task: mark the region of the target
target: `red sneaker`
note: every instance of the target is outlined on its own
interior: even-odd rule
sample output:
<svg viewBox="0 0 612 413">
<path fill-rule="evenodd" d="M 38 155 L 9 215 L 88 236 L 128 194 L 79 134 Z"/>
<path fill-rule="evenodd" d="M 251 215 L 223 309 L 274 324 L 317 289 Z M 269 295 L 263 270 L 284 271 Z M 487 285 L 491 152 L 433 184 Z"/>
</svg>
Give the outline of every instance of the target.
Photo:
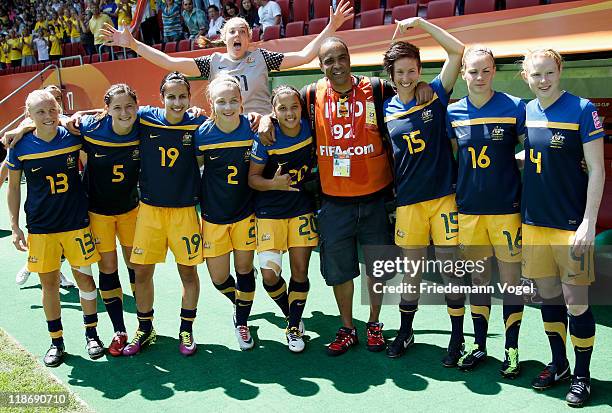
<svg viewBox="0 0 612 413">
<path fill-rule="evenodd" d="M 367 345 L 366 346 L 369 351 L 375 352 L 379 352 L 385 350 L 386 344 L 384 337 L 382 333 L 383 323 L 377 322 L 368 322 L 366 325 Z"/>
<path fill-rule="evenodd" d="M 343 354 L 350 348 L 358 344 L 358 338 L 355 329 L 350 329 L 346 327 L 342 327 L 337 331 L 336 337 L 334 341 L 328 345 L 327 351 L 328 355 L 333 356 L 337 356 Z"/>
<path fill-rule="evenodd" d="M 111 343 L 108 348 L 108 352 L 114 357 L 121 356 L 123 350 L 127 343 L 128 338 L 127 333 L 123 332 L 116 332 L 113 337 Z"/>
</svg>

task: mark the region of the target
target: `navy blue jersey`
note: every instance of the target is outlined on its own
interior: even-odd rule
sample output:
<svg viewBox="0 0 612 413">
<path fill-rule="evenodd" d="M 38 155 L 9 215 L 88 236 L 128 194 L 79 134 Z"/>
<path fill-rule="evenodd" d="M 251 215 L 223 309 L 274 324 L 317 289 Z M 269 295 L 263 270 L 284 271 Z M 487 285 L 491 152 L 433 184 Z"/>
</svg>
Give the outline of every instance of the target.
<svg viewBox="0 0 612 413">
<path fill-rule="evenodd" d="M 89 223 L 87 198 L 83 189 L 78 167 L 79 151 L 82 145 L 80 137 L 72 135 L 64 128 L 60 127 L 56 136 L 49 142 L 40 139 L 31 132 L 26 134 L 9 153 L 7 164 L 8 168 L 14 170 L 23 170 L 27 181 L 27 196 L 24 208 L 26 213 L 26 225 L 29 232 L 35 234 L 44 234 L 70 231 L 87 227 Z"/>
<path fill-rule="evenodd" d="M 459 213 L 489 215 L 518 213 L 520 209 L 521 176 L 515 158 L 515 148 L 519 141 L 519 136 L 525 134 L 525 105 L 519 98 L 500 92 L 495 92 L 490 100 L 480 108 L 475 107 L 466 96 L 447 107 L 448 136 L 456 140 L 458 145 L 458 173 L 456 201 Z"/>
<path fill-rule="evenodd" d="M 229 133 L 222 132 L 211 119 L 204 123 L 196 132 L 196 142 L 198 150 L 198 155 L 204 155 L 204 171 L 201 186 L 201 208 L 203 219 L 209 222 L 217 224 L 227 224 L 237 222 L 247 217 L 253 213 L 253 191 L 248 184 L 248 178 L 250 151 L 253 142 L 254 134 L 251 130 L 248 119 L 242 115 L 237 129 Z"/>
<path fill-rule="evenodd" d="M 416 98 L 405 105 L 396 95 L 385 101 L 383 107 L 385 120 L 393 148 L 393 152 L 397 206 L 404 206 L 439 198 L 455 192 L 456 169 L 451 146 L 446 134 L 446 109 L 449 97 L 438 76 L 430 84 L 434 92 L 434 96 L 430 101 L 420 105 L 416 105 Z"/>
<path fill-rule="evenodd" d="M 141 164 L 140 183 L 141 199 L 145 204 L 162 207 L 180 207 L 195 206 L 198 202 L 199 184 L 200 176 L 197 162 L 194 135 L 198 127 L 207 119 L 203 116 L 198 117 L 186 112 L 182 121 L 177 124 L 170 124 L 165 117 L 165 109 L 147 106 L 139 108 L 140 124 L 140 152 Z"/>
<path fill-rule="evenodd" d="M 594 105 L 588 100 L 564 92 L 559 99 L 546 109 L 542 109 L 537 99 L 529 102 L 526 108 L 526 118 L 527 136 L 525 142 L 525 161 L 522 206 L 522 217 L 525 224 L 575 231 L 583 220 L 586 204 L 588 176 L 581 164 L 584 156 L 582 144 L 604 137 L 603 128 Z"/>
<path fill-rule="evenodd" d="M 313 212 L 314 208 L 314 202 L 312 196 L 307 192 L 303 190 L 303 183 L 311 176 L 315 161 L 314 145 L 308 120 L 302 119 L 301 128 L 297 136 L 291 137 L 284 134 L 279 125 L 275 125 L 275 133 L 276 141 L 270 146 L 263 146 L 256 134 L 251 153 L 251 162 L 265 165 L 263 177 L 267 179 L 272 179 L 280 165 L 282 174 L 290 174 L 292 178 L 291 186 L 301 191 L 295 192 L 275 190 L 256 192 L 255 199 L 255 213 L 258 218 L 273 219 L 290 218 Z"/>
<path fill-rule="evenodd" d="M 88 154 L 88 160 L 84 173 L 83 180 L 89 199 L 89 210 L 95 213 L 105 215 L 117 215 L 125 213 L 137 207 L 139 198 L 137 188 L 140 165 L 140 141 L 138 119 L 129 134 L 125 135 L 117 135 L 112 128 L 112 118 L 108 115 L 98 121 L 95 116 L 85 116 L 80 119 L 80 130 L 83 140 L 83 150 Z"/>
</svg>

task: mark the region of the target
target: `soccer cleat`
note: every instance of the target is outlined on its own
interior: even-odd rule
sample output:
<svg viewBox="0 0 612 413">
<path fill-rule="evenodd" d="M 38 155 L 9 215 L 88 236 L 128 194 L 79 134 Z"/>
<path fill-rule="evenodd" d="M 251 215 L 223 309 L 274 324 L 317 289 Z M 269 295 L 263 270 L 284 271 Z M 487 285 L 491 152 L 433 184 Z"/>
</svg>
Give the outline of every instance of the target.
<svg viewBox="0 0 612 413">
<path fill-rule="evenodd" d="M 464 348 L 465 346 L 463 342 L 458 346 L 449 346 L 446 354 L 442 361 L 443 366 L 448 368 L 457 367 L 458 362 L 464 353 Z"/>
<path fill-rule="evenodd" d="M 286 336 L 289 350 L 295 353 L 299 353 L 303 351 L 305 347 L 305 344 L 300 331 L 298 327 L 291 327 L 286 330 Z"/>
<path fill-rule="evenodd" d="M 60 272 L 60 287 L 65 288 L 70 288 L 75 287 L 75 284 L 70 280 L 63 275 L 64 274 Z"/>
<path fill-rule="evenodd" d="M 548 364 L 542 371 L 532 382 L 532 387 L 537 390 L 544 390 L 551 387 L 558 382 L 564 380 L 569 379 L 571 375 L 569 363 L 566 359 L 565 365 L 560 370 L 552 363 Z"/>
<path fill-rule="evenodd" d="M 17 285 L 22 285 L 26 283 L 31 274 L 31 272 L 27 270 L 27 266 L 25 266 L 19 270 L 16 275 L 15 281 Z"/>
<path fill-rule="evenodd" d="M 457 362 L 457 366 L 460 370 L 467 371 L 473 370 L 475 368 L 481 363 L 485 361 L 487 356 L 486 351 L 480 350 L 478 345 L 474 344 L 465 352 Z"/>
<path fill-rule="evenodd" d="M 184 331 L 179 332 L 179 351 L 182 355 L 186 356 L 190 356 L 196 353 L 197 349 L 197 346 L 194 340 L 192 332 Z"/>
<path fill-rule="evenodd" d="M 378 352 L 383 351 L 386 347 L 385 339 L 382 333 L 383 323 L 377 322 L 368 322 L 366 325 L 366 331 L 367 341 L 366 348 L 370 351 L 374 352 Z"/>
<path fill-rule="evenodd" d="M 138 354 L 143 348 L 150 345 L 155 343 L 156 339 L 156 334 L 154 328 L 148 332 L 145 332 L 141 330 L 137 330 L 131 342 L 125 346 L 122 352 L 124 356 L 130 356 Z"/>
<path fill-rule="evenodd" d="M 404 334 L 400 333 L 388 347 L 386 353 L 388 357 L 393 358 L 398 358 L 404 355 L 408 347 L 414 344 L 414 334 L 412 329 L 409 334 Z"/>
<path fill-rule="evenodd" d="M 299 330 L 302 335 L 306 334 L 305 333 L 305 327 L 303 321 L 304 320 L 300 320 L 298 327 Z M 289 317 L 285 317 L 288 326 L 289 322 Z M 286 327 L 289 328 L 289 326 Z"/>
<path fill-rule="evenodd" d="M 254 341 L 250 333 L 248 326 L 239 325 L 235 327 L 235 334 L 241 351 L 245 351 L 250 350 L 254 347 Z"/>
<path fill-rule="evenodd" d="M 566 401 L 570 407 L 581 407 L 589 400 L 590 396 L 590 389 L 591 387 L 590 378 L 586 377 L 580 377 L 572 376 L 571 381 L 570 390 L 566 396 Z"/>
<path fill-rule="evenodd" d="M 93 337 L 86 337 L 86 349 L 90 359 L 95 360 L 101 358 L 105 354 L 105 350 L 104 345 L 98 336 Z"/>
<path fill-rule="evenodd" d="M 348 351 L 348 349 L 358 344 L 358 339 L 355 328 L 351 329 L 346 327 L 342 327 L 337 331 L 336 337 L 334 341 L 328 345 L 327 351 L 328 355 L 332 356 L 336 356 L 341 355 Z"/>
<path fill-rule="evenodd" d="M 66 354 L 64 345 L 62 344 L 58 346 L 51 344 L 43 359 L 45 366 L 50 367 L 56 367 L 62 364 L 64 360 Z"/>
<path fill-rule="evenodd" d="M 500 374 L 505 378 L 514 379 L 519 375 L 520 371 L 520 366 L 518 349 L 514 348 L 509 348 L 505 350 L 505 358 L 503 362 L 500 370 Z"/>
<path fill-rule="evenodd" d="M 113 336 L 111 343 L 108 348 L 109 354 L 114 357 L 121 356 L 124 349 L 127 343 L 128 338 L 127 333 L 123 332 L 116 332 Z"/>
</svg>

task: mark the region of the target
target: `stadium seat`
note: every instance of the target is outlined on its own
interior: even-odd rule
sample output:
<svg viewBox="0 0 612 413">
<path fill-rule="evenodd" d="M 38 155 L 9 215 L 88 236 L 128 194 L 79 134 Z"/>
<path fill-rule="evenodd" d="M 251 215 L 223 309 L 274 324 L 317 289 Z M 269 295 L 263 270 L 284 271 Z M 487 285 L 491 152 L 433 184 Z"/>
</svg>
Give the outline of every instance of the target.
<svg viewBox="0 0 612 413">
<path fill-rule="evenodd" d="M 162 44 L 157 43 L 159 44 L 154 44 L 152 47 L 158 50 L 162 51 Z"/>
<path fill-rule="evenodd" d="M 328 19 L 326 16 L 325 18 L 311 19 L 308 25 L 308 33 L 309 35 L 321 33 L 327 24 L 328 23 Z"/>
<path fill-rule="evenodd" d="M 408 1 L 404 0 L 387 0 L 386 5 L 386 12 L 391 13 L 392 9 L 398 6 L 406 5 Z"/>
<path fill-rule="evenodd" d="M 255 42 L 259 41 L 260 39 L 260 26 L 257 26 L 252 29 L 252 41 Z"/>
<path fill-rule="evenodd" d="M 282 21 L 285 25 L 286 24 L 291 21 L 290 18 L 290 5 L 289 0 L 276 0 L 277 4 L 281 7 Z"/>
<path fill-rule="evenodd" d="M 495 11 L 495 6 L 496 0 L 465 0 L 465 6 L 464 13 L 465 15 L 478 13 L 491 12 Z"/>
<path fill-rule="evenodd" d="M 90 64 L 91 62 L 91 56 L 84 56 L 83 59 L 83 64 Z"/>
<path fill-rule="evenodd" d="M 293 14 L 293 21 L 301 21 L 308 22 L 310 19 L 310 0 L 294 0 L 292 8 Z"/>
<path fill-rule="evenodd" d="M 338 30 L 338 31 L 351 30 L 354 28 L 354 20 L 355 20 L 354 16 L 352 17 L 344 23 L 342 24 Z"/>
<path fill-rule="evenodd" d="M 71 56 L 72 49 L 72 45 L 69 43 L 65 43 L 63 44 L 62 45 L 62 56 Z"/>
<path fill-rule="evenodd" d="M 426 7 L 429 2 L 433 0 L 418 0 L 418 3 L 417 3 L 419 7 Z"/>
<path fill-rule="evenodd" d="M 540 4 L 540 0 L 506 0 L 506 9 L 512 9 L 526 7 L 536 6 Z"/>
<path fill-rule="evenodd" d="M 110 61 L 110 53 L 106 52 L 107 53 L 103 53 L 101 57 L 101 62 L 105 62 Z"/>
<path fill-rule="evenodd" d="M 362 0 L 361 3 L 361 7 L 360 12 L 362 13 L 366 11 L 379 9 L 381 6 L 381 1 L 379 0 Z"/>
<path fill-rule="evenodd" d="M 427 10 L 426 19 L 432 19 L 441 18 L 454 16 L 455 12 L 455 4 L 454 0 L 436 0 L 429 2 L 427 6 Z"/>
<path fill-rule="evenodd" d="M 328 17 L 329 15 L 330 0 L 313 0 L 313 7 L 314 11 L 313 18 L 317 19 L 318 18 Z"/>
<path fill-rule="evenodd" d="M 383 8 L 378 8 L 380 9 L 371 10 L 360 13 L 361 23 L 360 27 L 363 28 L 384 25 L 384 16 L 385 12 Z"/>
<path fill-rule="evenodd" d="M 304 27 L 305 25 L 303 21 L 295 21 L 297 22 L 292 22 L 287 24 L 285 30 L 285 36 L 286 38 L 303 36 L 304 34 Z"/>
<path fill-rule="evenodd" d="M 563 3 L 573 1 L 577 1 L 575 0 L 550 0 L 549 2 L 550 4 Z"/>
<path fill-rule="evenodd" d="M 165 44 L 164 48 L 164 52 L 167 53 L 172 53 L 176 52 L 177 48 L 177 43 L 173 41 Z"/>
<path fill-rule="evenodd" d="M 190 40 L 188 39 L 184 39 L 186 40 L 180 40 L 178 44 L 178 50 L 179 52 L 188 51 L 190 50 Z"/>
<path fill-rule="evenodd" d="M 398 6 L 394 7 L 392 11 L 392 21 L 399 20 L 403 20 L 407 18 L 416 17 L 418 12 L 418 4 L 404 4 L 406 5 Z"/>
<path fill-rule="evenodd" d="M 92 64 L 97 63 L 101 62 L 100 61 L 99 57 L 100 57 L 98 53 L 93 53 L 95 54 L 91 55 L 91 62 Z"/>
<path fill-rule="evenodd" d="M 271 25 L 273 26 L 268 26 L 265 30 L 263 36 L 263 41 L 266 41 L 278 39 L 280 38 L 281 25 Z"/>
</svg>

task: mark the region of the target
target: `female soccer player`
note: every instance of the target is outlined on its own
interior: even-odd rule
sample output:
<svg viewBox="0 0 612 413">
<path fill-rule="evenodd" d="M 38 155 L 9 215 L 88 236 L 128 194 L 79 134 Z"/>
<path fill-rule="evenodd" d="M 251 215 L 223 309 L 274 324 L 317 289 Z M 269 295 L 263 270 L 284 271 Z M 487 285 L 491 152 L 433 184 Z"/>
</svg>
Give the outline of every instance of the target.
<svg viewBox="0 0 612 413">
<path fill-rule="evenodd" d="M 526 113 L 525 167 L 522 199 L 523 275 L 534 280 L 544 301 L 541 310 L 544 326 L 552 352 L 552 361 L 531 384 L 536 389 L 543 390 L 570 376 L 570 367 L 566 356 L 565 341 L 569 313 L 569 330 L 575 353 L 575 367 L 566 401 L 570 406 L 582 406 L 590 398 L 590 377 L 589 368 L 595 334 L 595 321 L 588 302 L 588 287 L 594 281 L 593 246 L 597 216 L 603 191 L 604 175 L 603 144 L 603 128 L 594 105 L 589 101 L 561 89 L 562 57 L 553 49 L 539 49 L 525 54 L 521 74 L 536 98 L 527 104 Z M 580 164 L 586 160 L 587 172 Z"/>
<path fill-rule="evenodd" d="M 207 118 L 188 113 L 190 98 L 190 85 L 183 75 L 173 72 L 165 76 L 160 87 L 160 94 L 165 108 L 143 107 L 138 110 L 140 126 L 140 200 L 131 258 L 136 274 L 135 291 L 139 326 L 132 340 L 123 350 L 123 355 L 133 355 L 139 353 L 142 347 L 155 342 L 156 335 L 152 325 L 153 315 L 153 276 L 156 263 L 164 262 L 168 247 L 173 252 L 183 286 L 179 340 L 179 353 L 188 356 L 194 354 L 197 350 L 192 331 L 199 294 L 199 282 L 196 265 L 203 262 L 199 221 L 195 207 L 198 202 L 199 169 L 197 163 L 194 136 L 196 130 Z"/>
<path fill-rule="evenodd" d="M 482 46 L 473 46 L 466 50 L 463 57 L 461 73 L 467 84 L 468 96 L 448 106 L 447 114 L 449 131 L 459 164 L 458 171 L 457 199 L 459 231 L 458 237 L 465 259 L 486 261 L 485 271 L 472 273 L 472 285 L 484 286 L 490 284 L 491 258 L 495 254 L 498 264 L 501 283 L 507 286 L 520 285 L 521 237 L 520 200 L 521 178 L 515 159 L 515 147 L 524 137 L 525 106 L 519 98 L 493 90 L 492 85 L 496 70 L 494 57 L 490 49 Z M 523 309 L 522 298 L 510 293 L 505 293 L 503 312 L 506 337 L 504 362 L 500 371 L 504 377 L 516 377 L 520 371 L 518 352 L 518 338 Z M 491 303 L 490 294 L 471 294 L 471 309 L 477 350 L 468 350 L 458 363 L 460 368 L 470 370 L 486 359 L 486 339 Z"/>
<path fill-rule="evenodd" d="M 308 271 L 309 260 L 312 250 L 318 244 L 318 237 L 314 214 L 315 208 L 312 197 L 303 191 L 303 183 L 311 174 L 315 161 L 313 141 L 308 121 L 301 117 L 302 102 L 299 92 L 291 86 L 279 86 L 272 91 L 272 104 L 278 124 L 275 131 L 276 141 L 273 145 L 266 147 L 255 137 L 251 154 L 251 161 L 249 175 L 249 185 L 257 191 L 255 199 L 257 250 L 265 288 L 281 309 L 288 322 L 286 333 L 289 350 L 298 353 L 304 350 L 302 317 L 309 288 Z M 281 275 L 282 263 L 282 253 L 289 251 L 291 274 L 288 295 L 286 284 Z"/>
<path fill-rule="evenodd" d="M 239 82 L 231 76 L 221 76 L 212 81 L 207 89 L 212 112 L 211 119 L 204 123 L 196 132 L 195 141 L 204 170 L 201 186 L 201 197 L 203 252 L 213 283 L 217 289 L 235 304 L 235 333 L 241 350 L 253 349 L 254 341 L 250 334 L 247 322 L 251 309 L 255 291 L 255 277 L 253 265 L 254 251 L 256 247 L 255 228 L 255 219 L 253 205 L 253 191 L 248 185 L 249 158 L 254 135 L 251 130 L 248 119 L 242 115 L 242 103 Z M 236 273 L 236 280 L 230 275 L 230 254 L 233 250 L 234 256 L 234 265 Z"/>
<path fill-rule="evenodd" d="M 81 143 L 78 137 L 72 135 L 65 129 L 59 126 L 60 107 L 52 95 L 45 91 L 33 91 L 26 100 L 26 113 L 34 122 L 35 130 L 26 134 L 9 152 L 8 162 L 9 174 L 8 200 L 14 246 L 21 251 L 28 251 L 28 270 L 39 273 L 43 295 L 43 306 L 52 343 L 44 358 L 45 365 L 55 367 L 63 363 L 65 351 L 62 335 L 61 310 L 59 292 L 59 271 L 62 254 L 66 257 L 74 270 L 74 275 L 80 290 L 81 305 L 83 309 L 87 350 L 90 358 L 96 359 L 104 355 L 104 347 L 97 334 L 96 287 L 91 275 L 91 265 L 100 259 L 91 231 L 87 211 L 87 199 L 81 183 L 78 168 L 78 157 Z M 27 183 L 26 220 L 29 234 L 27 242 L 19 226 L 20 188 L 22 170 L 25 174 Z"/>
<path fill-rule="evenodd" d="M 451 146 L 446 134 L 445 120 L 449 94 L 455 84 L 460 68 L 464 45 L 450 34 L 422 18 L 411 18 L 397 23 L 400 34 L 410 28 L 420 28 L 430 35 L 444 48 L 448 56 L 440 73 L 430 84 L 435 93 L 431 100 L 421 105 L 416 105 L 415 92 L 421 72 L 420 49 L 409 43 L 400 41 L 392 44 L 384 56 L 384 66 L 397 89 L 397 94 L 384 102 L 384 117 L 393 148 L 397 209 L 396 214 L 395 243 L 402 248 L 406 257 L 414 261 L 424 259 L 431 237 L 436 248 L 436 257 L 441 260 L 452 260 L 457 242 L 457 210 L 455 202 L 455 188 L 456 172 Z M 419 294 L 402 294 L 402 301 L 400 305 L 401 325 L 397 337 L 387 349 L 388 357 L 400 357 L 414 341 L 412 325 L 414 314 L 417 310 Z M 443 361 L 445 365 L 455 365 L 458 360 L 463 339 L 459 329 L 462 324 L 464 307 L 462 297 L 447 296 L 448 310 L 453 326 L 447 358 Z M 404 282 L 419 286 L 422 273 L 406 274 Z M 443 274 L 446 282 L 455 282 L 452 274 Z"/>
<path fill-rule="evenodd" d="M 118 31 L 107 25 L 103 31 L 106 41 L 111 41 L 114 46 L 128 47 L 150 62 L 167 70 L 181 72 L 188 76 L 200 76 L 211 80 L 221 73 L 228 73 L 240 82 L 245 113 L 255 112 L 261 114 L 271 113 L 270 96 L 268 85 L 268 73 L 273 70 L 287 69 L 308 63 L 316 56 L 323 40 L 331 35 L 348 19 L 352 17 L 352 8 L 348 1 L 343 0 L 338 4 L 335 13 L 330 6 L 330 21 L 324 30 L 300 52 L 279 53 L 260 48 L 250 51 L 252 31 L 248 23 L 243 18 L 235 17 L 228 20 L 222 28 L 221 37 L 227 48 L 226 53 L 215 53 L 211 55 L 197 58 L 189 58 L 171 57 L 134 39 L 129 30 Z"/>
</svg>

